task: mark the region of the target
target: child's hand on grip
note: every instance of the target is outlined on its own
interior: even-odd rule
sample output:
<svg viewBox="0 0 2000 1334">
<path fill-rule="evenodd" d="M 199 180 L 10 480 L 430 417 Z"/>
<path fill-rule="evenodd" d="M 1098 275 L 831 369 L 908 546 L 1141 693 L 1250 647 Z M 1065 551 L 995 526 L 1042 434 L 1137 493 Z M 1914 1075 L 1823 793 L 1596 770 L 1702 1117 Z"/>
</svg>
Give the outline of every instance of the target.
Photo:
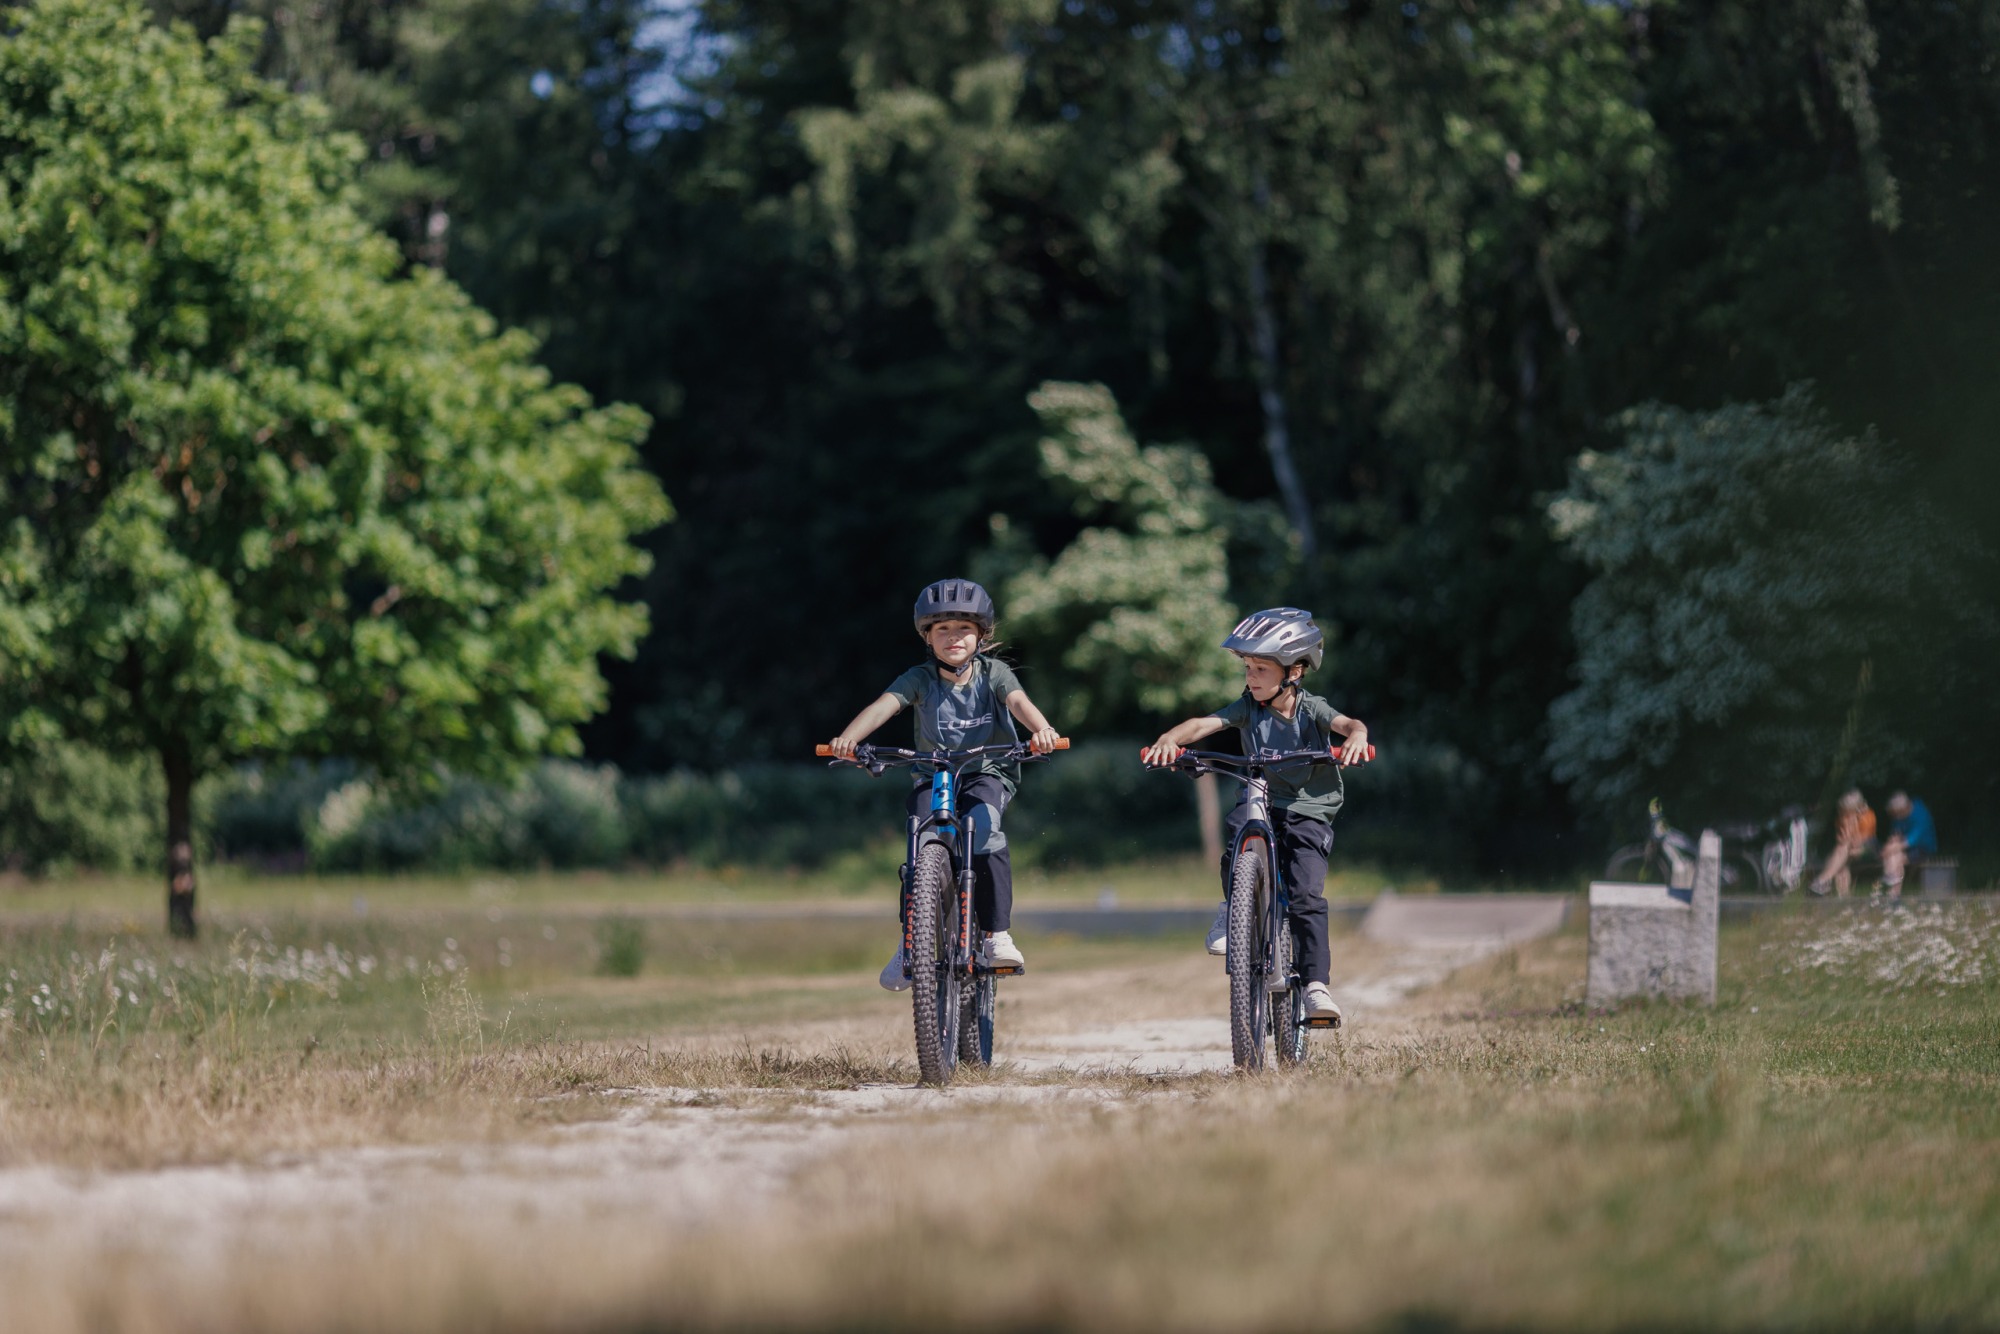
<svg viewBox="0 0 2000 1334">
<path fill-rule="evenodd" d="M 1374 758 L 1374 748 L 1368 743 L 1368 734 L 1365 727 L 1358 727 L 1347 736 L 1340 752 L 1341 764 L 1346 765 L 1364 763 Z"/>
</svg>

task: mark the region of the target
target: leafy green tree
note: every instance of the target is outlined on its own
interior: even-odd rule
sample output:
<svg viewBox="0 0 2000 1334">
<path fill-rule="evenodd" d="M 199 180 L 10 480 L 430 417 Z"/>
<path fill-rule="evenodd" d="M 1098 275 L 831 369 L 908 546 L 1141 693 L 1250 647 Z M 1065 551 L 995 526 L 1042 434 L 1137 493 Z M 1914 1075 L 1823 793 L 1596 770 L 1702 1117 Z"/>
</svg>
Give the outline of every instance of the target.
<svg viewBox="0 0 2000 1334">
<path fill-rule="evenodd" d="M 353 141 L 325 133 L 322 113 L 254 75 L 255 29 L 237 26 L 209 44 L 153 26 L 136 1 L 50 0 L 5 11 L 10 34 L 0 54 L 0 576 L 0 714 L 13 744 L 60 735 L 110 752 L 154 755 L 164 775 L 170 928 L 190 934 L 195 926 L 190 796 L 199 775 L 246 756 L 291 753 L 343 754 L 397 776 L 505 771 L 539 752 L 576 750 L 574 728 L 605 700 L 596 654 L 629 654 L 645 624 L 643 609 L 613 602 L 607 590 L 646 566 L 629 539 L 669 514 L 656 483 L 632 466 L 647 418 L 631 407 L 600 408 L 535 365 L 531 338 L 505 333 L 434 271 L 397 279 L 400 257 L 353 209 Z"/>
<path fill-rule="evenodd" d="M 1192 445 L 1138 446 L 1105 385 L 1049 382 L 1028 398 L 1046 433 L 1038 443 L 1042 476 L 1086 526 L 1054 557 L 1043 556 L 1002 514 L 991 519 L 995 543 L 974 567 L 999 588 L 1006 634 L 1040 670 L 1064 729 L 1148 731 L 1219 706 L 1241 688 L 1234 665 L 1217 645 L 1238 616 L 1232 586 L 1275 587 L 1298 554 L 1298 542 L 1275 505 L 1234 501 L 1215 488 L 1208 460 Z M 1196 781 L 1203 846 L 1210 858 L 1221 855 L 1220 812 L 1216 781 L 1206 775 Z"/>
<path fill-rule="evenodd" d="M 1992 639 L 1993 618 L 1967 597 L 1968 546 L 1914 490 L 1908 468 L 1874 435 L 1840 436 L 1802 387 L 1773 402 L 1697 413 L 1651 405 L 1623 415 L 1624 446 L 1579 457 L 1568 490 L 1550 506 L 1557 533 L 1591 574 L 1573 611 L 1577 686 L 1552 706 L 1550 755 L 1556 774 L 1601 814 L 1628 813 L 1649 794 L 1669 796 L 1709 815 L 1765 810 L 1816 797 L 1832 763 L 1848 760 L 1836 777 L 1866 780 L 1921 773 L 1940 705 L 1963 718 L 1980 708 L 1978 674 L 1955 672 L 1955 645 Z M 1841 734 L 1857 701 L 1868 712 L 1861 742 L 1844 758 Z"/>
<path fill-rule="evenodd" d="M 1065 727 L 1154 727 L 1225 701 L 1240 688 L 1233 665 L 1215 646 L 1240 614 L 1231 599 L 1231 546 L 1279 564 L 1291 546 L 1282 518 L 1270 505 L 1235 502 L 1216 490 L 1206 458 L 1190 445 L 1140 446 L 1134 441 L 1108 388 L 1052 381 L 1039 387 L 1028 400 L 1047 432 L 1040 442 L 1041 473 L 1086 526 L 1053 558 L 1038 554 L 1002 514 L 992 520 L 996 542 L 979 569 L 998 586 L 1007 639 L 1023 647 L 1044 678 Z"/>
</svg>

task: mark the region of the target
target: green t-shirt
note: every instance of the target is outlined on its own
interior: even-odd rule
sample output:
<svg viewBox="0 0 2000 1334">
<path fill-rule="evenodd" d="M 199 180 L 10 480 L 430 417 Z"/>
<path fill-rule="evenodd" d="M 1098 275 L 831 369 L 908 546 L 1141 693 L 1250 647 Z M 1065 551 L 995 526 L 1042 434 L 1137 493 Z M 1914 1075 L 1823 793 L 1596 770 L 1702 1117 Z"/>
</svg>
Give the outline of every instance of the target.
<svg viewBox="0 0 2000 1334">
<path fill-rule="evenodd" d="M 917 750 L 957 750 L 1014 742 L 1019 737 L 1004 701 L 1022 688 L 1012 668 L 995 658 L 980 654 L 973 659 L 964 680 L 955 686 L 943 678 L 934 664 L 921 664 L 902 673 L 884 692 L 913 709 Z M 1000 777 L 1011 795 L 1019 780 L 1019 765 L 989 758 L 977 761 L 964 773 L 991 773 Z M 932 768 L 918 765 L 919 782 L 928 783 Z"/>
<path fill-rule="evenodd" d="M 1301 690 L 1293 717 L 1288 720 L 1274 710 L 1256 703 L 1246 693 L 1211 715 L 1240 731 L 1245 754 L 1261 751 L 1328 750 L 1336 736 L 1330 726 L 1337 712 L 1322 698 Z M 1340 766 L 1331 763 L 1309 765 L 1302 762 L 1267 771 L 1271 805 L 1300 816 L 1330 822 L 1345 800 Z"/>
</svg>

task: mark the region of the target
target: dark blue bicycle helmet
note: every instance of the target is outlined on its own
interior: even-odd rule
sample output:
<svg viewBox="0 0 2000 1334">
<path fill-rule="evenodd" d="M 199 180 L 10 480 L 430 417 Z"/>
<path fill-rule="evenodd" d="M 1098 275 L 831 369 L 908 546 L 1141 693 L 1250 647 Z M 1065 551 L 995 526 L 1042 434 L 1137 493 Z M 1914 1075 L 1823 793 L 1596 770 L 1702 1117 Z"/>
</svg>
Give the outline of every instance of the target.
<svg viewBox="0 0 2000 1334">
<path fill-rule="evenodd" d="M 913 618 L 918 634 L 923 634 L 931 623 L 942 620 L 961 619 L 976 623 L 983 635 L 992 633 L 996 618 L 994 601 L 981 585 L 966 579 L 947 579 L 930 584 L 920 594 L 915 604 Z"/>
</svg>

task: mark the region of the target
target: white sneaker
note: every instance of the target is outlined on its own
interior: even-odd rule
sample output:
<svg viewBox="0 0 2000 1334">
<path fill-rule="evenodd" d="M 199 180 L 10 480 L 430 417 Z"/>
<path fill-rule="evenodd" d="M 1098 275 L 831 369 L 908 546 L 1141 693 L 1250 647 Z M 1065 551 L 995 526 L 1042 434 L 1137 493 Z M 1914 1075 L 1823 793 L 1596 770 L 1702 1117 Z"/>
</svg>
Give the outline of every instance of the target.
<svg viewBox="0 0 2000 1334">
<path fill-rule="evenodd" d="M 1322 1019 L 1331 1018 L 1339 1021 L 1343 1014 L 1331 993 L 1327 983 L 1311 982 L 1306 985 L 1304 998 L 1306 1018 L 1311 1019 Z"/>
<path fill-rule="evenodd" d="M 905 951 L 900 947 L 881 972 L 878 979 L 879 984 L 882 988 L 891 992 L 900 992 L 910 989 L 911 982 L 907 974 Z"/>
<path fill-rule="evenodd" d="M 1012 939 L 1010 932 L 1001 931 L 992 933 L 987 938 L 984 953 L 984 962 L 988 967 L 1001 966 L 1025 967 L 1024 955 Z"/>
<path fill-rule="evenodd" d="M 1225 956 L 1227 952 L 1228 912 L 1228 904 L 1225 899 L 1219 906 L 1206 938 L 1205 946 L 1207 954 L 1215 956 Z"/>
</svg>

